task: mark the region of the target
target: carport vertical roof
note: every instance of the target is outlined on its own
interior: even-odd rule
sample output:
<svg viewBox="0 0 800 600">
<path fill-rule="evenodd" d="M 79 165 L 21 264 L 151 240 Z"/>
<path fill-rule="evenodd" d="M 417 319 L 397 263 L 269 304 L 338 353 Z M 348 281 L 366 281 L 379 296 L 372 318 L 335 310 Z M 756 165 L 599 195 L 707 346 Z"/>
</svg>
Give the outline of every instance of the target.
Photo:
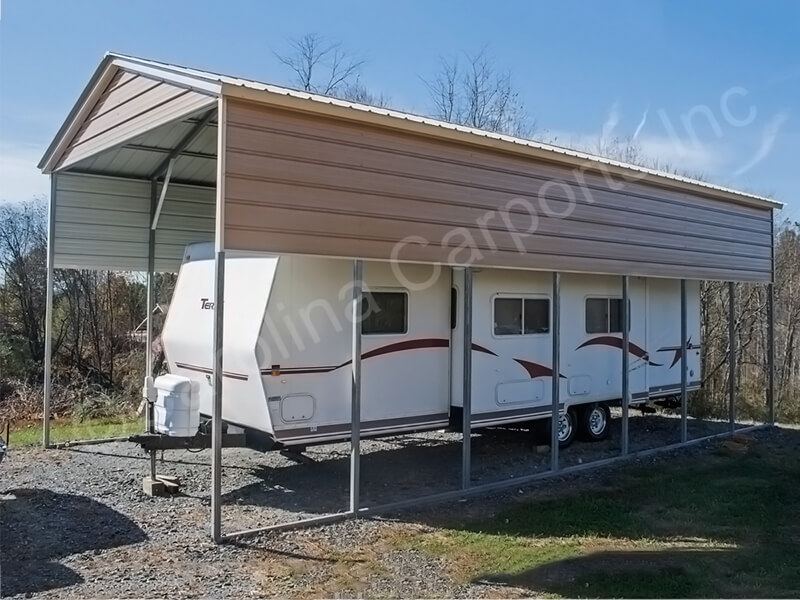
<svg viewBox="0 0 800 600">
<path fill-rule="evenodd" d="M 614 175 L 632 177 L 658 186 L 691 192 L 725 201 L 765 208 L 781 208 L 783 204 L 771 199 L 687 178 L 556 146 L 445 122 L 408 113 L 356 103 L 250 80 L 109 52 L 103 60 L 38 166 L 45 172 L 53 171 L 64 147 L 103 88 L 102 84 L 119 69 L 136 73 L 212 96 L 225 95 L 278 106 L 298 111 L 323 114 L 347 120 L 407 131 L 411 133 L 485 147 L 578 168 L 602 170 Z"/>
</svg>

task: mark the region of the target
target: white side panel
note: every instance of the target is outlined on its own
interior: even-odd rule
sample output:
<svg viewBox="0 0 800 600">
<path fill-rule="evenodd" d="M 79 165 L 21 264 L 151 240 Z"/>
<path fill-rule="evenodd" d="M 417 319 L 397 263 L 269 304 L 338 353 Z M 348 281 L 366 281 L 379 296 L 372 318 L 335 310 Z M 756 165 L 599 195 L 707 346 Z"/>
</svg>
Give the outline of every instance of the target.
<svg viewBox="0 0 800 600">
<path fill-rule="evenodd" d="M 650 396 L 675 394 L 679 390 L 681 381 L 680 358 L 682 353 L 680 335 L 680 282 L 676 280 L 649 279 L 648 283 L 649 289 L 649 313 L 648 342 L 652 356 L 652 364 L 649 368 L 648 376 Z M 687 380 L 690 389 L 697 389 L 702 379 L 701 372 L 700 302 L 699 281 L 686 281 L 688 339 L 683 341 L 686 347 L 687 361 Z"/>
<path fill-rule="evenodd" d="M 131 271 L 143 271 L 147 269 L 151 203 L 151 184 L 147 181 L 100 176 L 60 173 L 56 175 L 55 208 L 55 267 L 60 268 L 99 269 Z M 215 192 L 213 188 L 171 184 L 168 188 L 156 234 L 155 269 L 162 272 L 178 272 L 186 244 L 213 240 L 215 211 Z"/>
<path fill-rule="evenodd" d="M 315 435 L 339 436 L 350 428 L 351 329 L 350 311 L 352 264 L 348 261 L 299 257 L 283 257 L 260 337 L 265 351 L 259 357 L 278 439 L 288 440 Z M 404 334 L 364 335 L 362 339 L 362 420 L 364 431 L 428 422 L 436 414 L 440 423 L 446 422 L 448 409 L 449 278 L 441 277 L 433 286 L 418 291 L 408 284 L 428 280 L 432 268 L 424 265 L 403 265 L 403 274 L 410 281 L 401 283 L 388 263 L 365 263 L 365 287 L 373 291 L 407 292 L 408 330 Z M 286 418 L 281 408 L 286 397 L 299 395 L 313 397 L 315 412 L 311 423 Z M 272 364 L 265 362 L 267 356 L 272 357 Z M 279 375 L 270 375 L 272 366 Z"/>
<path fill-rule="evenodd" d="M 520 335 L 497 335 L 494 328 L 494 299 L 511 298 L 550 299 L 551 274 L 543 272 L 481 269 L 475 272 L 473 278 L 473 336 L 472 361 L 473 367 L 472 403 L 473 421 L 500 417 L 499 413 L 511 410 L 530 413 L 543 411 L 551 403 L 551 333 L 543 333 Z M 552 303 L 548 309 L 552 315 Z"/>
<path fill-rule="evenodd" d="M 149 182 L 116 178 L 58 173 L 56 177 L 55 202 L 55 226 L 54 263 L 56 268 L 76 268 L 142 271 L 147 269 L 148 255 L 148 235 L 151 195 Z"/>
<path fill-rule="evenodd" d="M 173 184 L 169 184 L 156 231 L 155 270 L 161 272 L 176 272 L 180 266 L 186 245 L 193 243 L 214 241 L 216 200 L 215 188 Z"/>
<path fill-rule="evenodd" d="M 271 427 L 256 355 L 259 327 L 262 321 L 278 261 L 275 257 L 246 257 L 233 254 L 226 259 L 226 275 L 224 341 L 223 419 L 269 432 Z M 214 261 L 207 258 L 187 261 L 182 265 L 162 335 L 170 371 L 200 382 L 200 412 L 206 415 L 211 414 L 213 347 Z M 186 249 L 188 254 L 204 252 L 201 245 Z"/>
<path fill-rule="evenodd" d="M 588 333 L 586 321 L 586 303 L 589 298 L 608 298 L 621 299 L 621 277 L 566 274 L 562 278 L 561 294 L 562 299 L 561 369 L 568 383 L 562 389 L 562 397 L 567 405 L 599 400 L 620 399 L 622 394 L 622 335 L 619 331 L 612 333 Z M 630 277 L 629 283 L 630 317 L 629 344 L 629 379 L 631 396 L 646 393 L 647 369 L 650 350 L 647 346 L 646 333 L 646 279 L 638 277 Z"/>
</svg>

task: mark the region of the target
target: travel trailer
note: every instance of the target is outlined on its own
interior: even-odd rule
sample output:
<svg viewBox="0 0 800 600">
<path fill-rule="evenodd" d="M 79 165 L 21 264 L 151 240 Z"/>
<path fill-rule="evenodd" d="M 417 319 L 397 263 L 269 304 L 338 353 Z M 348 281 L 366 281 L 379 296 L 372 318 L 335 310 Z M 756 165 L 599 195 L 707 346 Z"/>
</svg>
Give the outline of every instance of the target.
<svg viewBox="0 0 800 600">
<path fill-rule="evenodd" d="M 351 427 L 352 261 L 325 258 L 269 255 L 228 252 L 225 267 L 223 422 L 241 428 L 280 449 L 349 439 Z M 362 435 L 366 437 L 458 426 L 461 422 L 463 367 L 463 270 L 428 265 L 364 262 L 364 301 L 362 307 Z M 545 420 L 552 414 L 551 273 L 502 269 L 478 269 L 473 274 L 472 428 Z M 563 404 L 559 435 L 561 445 L 568 445 L 576 435 L 593 441 L 608 434 L 609 405 L 620 402 L 622 381 L 621 278 L 587 274 L 563 274 L 561 286 L 561 367 L 557 378 Z M 629 379 L 632 404 L 675 395 L 679 390 L 684 356 L 689 391 L 700 386 L 700 310 L 698 282 L 687 282 L 688 340 L 680 337 L 680 281 L 633 276 L 630 280 Z M 214 290 L 213 244 L 188 245 L 162 335 L 170 372 L 199 382 L 201 415 L 211 415 Z"/>
</svg>

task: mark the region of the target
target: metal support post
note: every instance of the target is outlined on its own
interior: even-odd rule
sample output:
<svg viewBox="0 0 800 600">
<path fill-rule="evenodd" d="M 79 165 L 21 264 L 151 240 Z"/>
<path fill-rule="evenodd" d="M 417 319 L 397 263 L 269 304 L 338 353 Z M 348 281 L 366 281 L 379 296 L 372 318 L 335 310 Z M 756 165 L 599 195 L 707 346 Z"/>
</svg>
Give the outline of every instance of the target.
<svg viewBox="0 0 800 600">
<path fill-rule="evenodd" d="M 51 174 L 50 181 L 51 185 L 48 209 L 48 221 L 46 293 L 44 367 L 43 414 L 43 447 L 47 449 L 50 445 L 50 404 L 52 393 L 52 337 L 53 315 L 55 223 L 56 191 L 57 187 L 55 174 Z"/>
<path fill-rule="evenodd" d="M 728 328 L 729 342 L 729 354 L 728 359 L 729 375 L 728 406 L 730 431 L 735 431 L 735 404 L 736 382 L 735 374 L 736 372 L 736 346 L 735 317 L 736 313 L 735 296 L 735 282 L 728 282 L 729 300 Z"/>
<path fill-rule="evenodd" d="M 680 393 L 681 397 L 681 443 L 685 443 L 688 439 L 687 408 L 687 324 L 687 309 L 686 280 L 681 278 L 680 285 L 680 329 L 681 335 L 680 340 L 681 352 L 681 356 L 680 360 L 681 368 Z"/>
<path fill-rule="evenodd" d="M 219 249 L 216 253 L 215 270 L 214 322 L 213 346 L 214 350 L 213 359 L 212 438 L 212 475 L 211 508 L 212 536 L 215 542 L 219 543 L 222 539 L 221 532 L 221 482 L 222 460 L 222 429 L 223 363 L 224 307 L 225 267 L 225 252 Z"/>
<path fill-rule="evenodd" d="M 351 398 L 351 438 L 350 461 L 350 511 L 355 513 L 359 509 L 360 501 L 360 444 L 361 422 L 361 349 L 362 344 L 361 331 L 363 292 L 363 264 L 361 260 L 354 260 L 353 265 L 352 329 L 352 375 Z"/>
<path fill-rule="evenodd" d="M 463 302 L 464 306 L 463 353 L 463 384 L 462 389 L 463 393 L 462 408 L 462 489 L 466 489 L 470 486 L 471 474 L 471 413 L 472 369 L 472 329 L 473 307 L 473 272 L 471 267 L 464 267 L 464 281 Z"/>
<path fill-rule="evenodd" d="M 621 400 L 622 414 L 621 455 L 627 455 L 629 451 L 629 414 L 630 392 L 629 345 L 630 324 L 629 303 L 629 280 L 628 276 L 622 276 L 621 326 L 622 330 L 622 396 Z"/>
<path fill-rule="evenodd" d="M 560 399 L 560 273 L 554 272 L 552 278 L 552 395 L 551 436 L 551 472 L 559 471 L 559 449 Z"/>
<path fill-rule="evenodd" d="M 767 287 L 767 325 L 768 329 L 767 334 L 767 361 L 768 365 L 767 384 L 767 408 L 768 412 L 767 424 L 774 425 L 776 421 L 775 408 L 775 385 L 774 381 L 775 371 L 774 357 L 775 353 L 774 298 L 774 283 L 769 283 Z"/>
<path fill-rule="evenodd" d="M 153 377 L 153 357 L 152 353 L 153 333 L 153 316 L 155 289 L 154 274 L 155 252 L 155 228 L 151 227 L 148 231 L 147 301 L 146 338 L 146 377 Z M 154 405 L 147 397 L 146 408 L 146 430 L 154 434 Z M 158 198 L 158 185 L 156 180 L 151 180 L 151 220 L 152 220 Z M 149 451 L 150 473 L 151 480 L 156 480 L 156 450 Z"/>
</svg>

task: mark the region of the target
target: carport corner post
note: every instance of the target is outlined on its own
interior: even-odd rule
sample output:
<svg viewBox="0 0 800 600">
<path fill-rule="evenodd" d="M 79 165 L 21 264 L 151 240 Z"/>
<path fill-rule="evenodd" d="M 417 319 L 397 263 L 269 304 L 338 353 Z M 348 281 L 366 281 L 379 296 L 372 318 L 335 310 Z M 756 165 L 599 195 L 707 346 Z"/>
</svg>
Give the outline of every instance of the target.
<svg viewBox="0 0 800 600">
<path fill-rule="evenodd" d="M 42 441 L 44 448 L 48 448 L 50 444 L 50 403 L 52 392 L 52 334 L 53 312 L 54 265 L 55 243 L 55 214 L 57 185 L 56 181 L 57 175 L 53 172 L 50 176 L 50 196 L 48 206 L 48 230 L 46 268 L 46 296 L 45 319 L 44 358 L 43 420 Z"/>
</svg>

